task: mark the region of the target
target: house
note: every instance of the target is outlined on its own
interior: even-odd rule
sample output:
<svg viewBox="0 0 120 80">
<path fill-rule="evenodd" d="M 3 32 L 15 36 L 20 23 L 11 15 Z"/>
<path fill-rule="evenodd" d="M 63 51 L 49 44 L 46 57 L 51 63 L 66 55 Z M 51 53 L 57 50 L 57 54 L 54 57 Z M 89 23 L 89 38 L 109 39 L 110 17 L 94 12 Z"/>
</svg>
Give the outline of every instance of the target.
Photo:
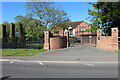
<svg viewBox="0 0 120 80">
<path fill-rule="evenodd" d="M 83 21 L 78 21 L 80 22 L 71 22 L 71 24 L 68 28 L 68 29 L 70 36 L 80 36 L 82 34 L 91 34 L 91 31 L 88 31 L 86 30 L 91 28 L 90 24 L 87 23 Z"/>
<path fill-rule="evenodd" d="M 70 26 L 66 27 L 68 28 L 64 30 L 66 31 L 64 32 L 69 31 L 69 36 L 77 36 L 77 37 L 84 34 L 85 35 L 89 35 L 93 33 L 90 31 L 88 31 L 86 30 L 91 28 L 91 25 L 83 21 L 79 21 L 77 22 L 72 22 L 71 21 Z M 60 34 L 58 35 L 63 36 L 63 30 L 58 33 Z"/>
<path fill-rule="evenodd" d="M 70 26 L 67 27 L 64 31 L 63 33 L 63 30 L 59 31 L 59 35 L 62 36 L 64 36 L 64 33 L 67 31 L 69 31 L 69 36 L 75 36 L 81 39 L 82 43 L 96 43 L 97 34 L 94 32 L 86 30 L 91 28 L 93 27 L 89 24 L 83 21 L 79 21 L 77 22 L 72 22 L 71 21 Z"/>
</svg>

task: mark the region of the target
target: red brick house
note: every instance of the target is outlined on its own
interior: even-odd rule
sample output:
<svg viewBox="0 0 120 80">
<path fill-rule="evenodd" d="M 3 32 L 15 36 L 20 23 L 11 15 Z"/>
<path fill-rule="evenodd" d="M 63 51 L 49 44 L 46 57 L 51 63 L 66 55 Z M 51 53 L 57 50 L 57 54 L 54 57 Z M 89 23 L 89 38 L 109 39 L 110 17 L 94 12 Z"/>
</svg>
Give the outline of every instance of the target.
<svg viewBox="0 0 120 80">
<path fill-rule="evenodd" d="M 67 31 L 69 31 L 69 36 L 74 36 L 78 37 L 82 39 L 82 43 L 96 43 L 96 39 L 97 35 L 96 33 L 91 31 L 87 31 L 87 29 L 89 29 L 93 27 L 89 24 L 83 21 L 79 21 L 77 22 L 71 22 L 71 25 L 67 27 L 67 30 L 66 28 L 64 32 L 62 31 L 64 30 L 59 31 L 59 35 L 61 36 L 65 35 L 62 33 L 65 33 Z M 90 38 L 91 38 L 91 39 L 90 40 Z"/>
<path fill-rule="evenodd" d="M 90 31 L 88 31 L 86 30 L 91 28 L 91 25 L 83 21 L 79 21 L 77 22 L 71 22 L 71 25 L 67 27 L 68 28 L 64 30 L 67 31 L 69 31 L 69 35 L 71 36 L 75 36 L 86 35 L 90 35 L 94 34 Z M 63 30 L 59 32 L 59 35 L 63 36 Z"/>
</svg>

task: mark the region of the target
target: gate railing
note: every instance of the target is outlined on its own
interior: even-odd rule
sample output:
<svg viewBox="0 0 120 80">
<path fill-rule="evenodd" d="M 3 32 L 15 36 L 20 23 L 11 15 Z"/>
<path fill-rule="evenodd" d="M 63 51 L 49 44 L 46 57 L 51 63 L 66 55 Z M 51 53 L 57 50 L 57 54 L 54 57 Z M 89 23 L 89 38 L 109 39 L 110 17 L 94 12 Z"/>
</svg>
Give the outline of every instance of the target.
<svg viewBox="0 0 120 80">
<path fill-rule="evenodd" d="M 1 46 L 2 45 L 1 49 L 2 48 L 31 48 L 38 49 L 43 48 L 43 39 L 41 38 L 33 37 L 19 38 L 16 37 L 12 38 L 6 38 L 0 39 L 1 43 L 2 42 Z"/>
</svg>

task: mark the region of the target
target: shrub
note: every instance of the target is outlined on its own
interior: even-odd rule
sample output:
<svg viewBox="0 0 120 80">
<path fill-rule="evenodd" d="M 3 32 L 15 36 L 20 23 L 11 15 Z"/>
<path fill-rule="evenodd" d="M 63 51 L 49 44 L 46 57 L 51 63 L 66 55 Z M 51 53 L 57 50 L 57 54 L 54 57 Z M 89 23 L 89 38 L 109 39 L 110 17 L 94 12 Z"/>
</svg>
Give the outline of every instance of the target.
<svg viewBox="0 0 120 80">
<path fill-rule="evenodd" d="M 12 23 L 10 23 L 10 30 L 9 39 L 10 37 L 9 42 L 14 42 L 15 32 L 15 25 Z"/>
<path fill-rule="evenodd" d="M 18 26 L 18 37 L 24 37 L 24 30 L 23 26 L 19 21 Z"/>
<path fill-rule="evenodd" d="M 9 38 L 11 38 L 15 37 L 15 25 L 12 23 L 10 23 L 10 31 Z"/>
<path fill-rule="evenodd" d="M 3 24 L 1 24 L 2 27 L 1 28 L 2 32 L 1 30 L 1 38 L 3 38 L 7 37 L 6 28 L 7 27 Z"/>
<path fill-rule="evenodd" d="M 22 24 L 21 23 L 20 21 L 18 24 L 18 40 L 19 38 L 18 42 L 23 42 L 24 40 L 25 35 L 24 34 L 24 28 Z"/>
</svg>

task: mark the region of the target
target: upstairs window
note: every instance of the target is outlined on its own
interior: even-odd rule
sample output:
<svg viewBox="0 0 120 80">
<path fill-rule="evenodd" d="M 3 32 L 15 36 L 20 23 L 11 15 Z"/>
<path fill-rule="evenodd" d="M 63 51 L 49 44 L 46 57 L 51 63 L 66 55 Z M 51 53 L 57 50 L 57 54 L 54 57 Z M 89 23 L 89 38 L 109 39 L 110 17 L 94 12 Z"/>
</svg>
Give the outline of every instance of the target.
<svg viewBox="0 0 120 80">
<path fill-rule="evenodd" d="M 80 28 L 81 33 L 82 32 L 86 32 L 86 28 Z"/>
</svg>

